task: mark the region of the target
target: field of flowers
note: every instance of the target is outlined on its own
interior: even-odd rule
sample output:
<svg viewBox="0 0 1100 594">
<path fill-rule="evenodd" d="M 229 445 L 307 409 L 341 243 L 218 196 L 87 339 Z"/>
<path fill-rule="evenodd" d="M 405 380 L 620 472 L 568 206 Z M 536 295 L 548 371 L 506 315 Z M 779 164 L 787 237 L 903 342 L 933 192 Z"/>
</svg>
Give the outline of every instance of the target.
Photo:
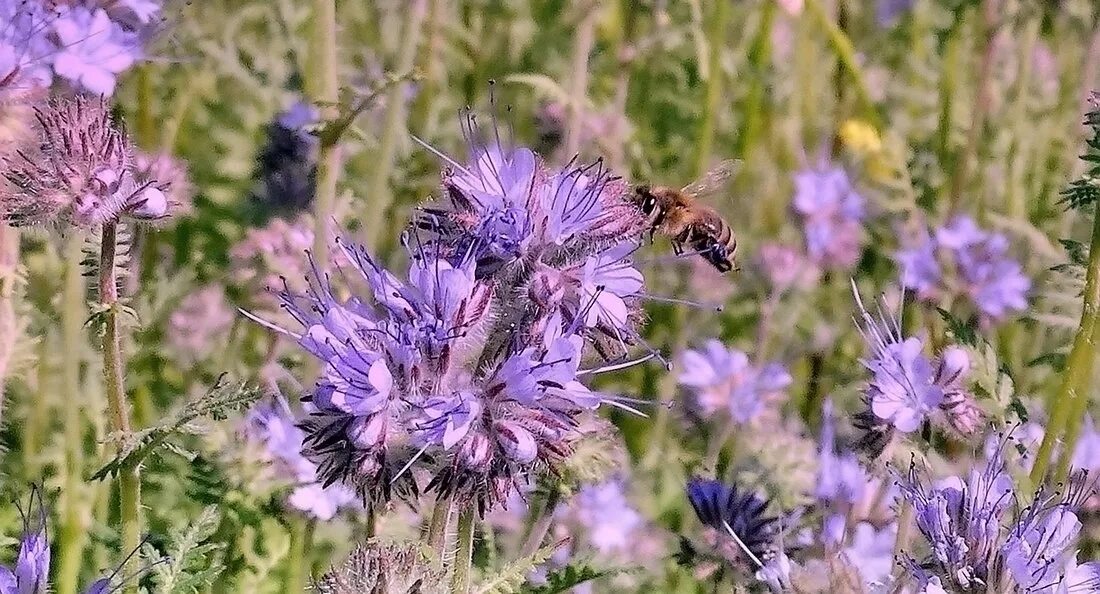
<svg viewBox="0 0 1100 594">
<path fill-rule="evenodd" d="M 0 0 L 0 593 L 517 593 L 587 592 L 993 593 L 1100 593 L 1100 382 L 1094 381 L 1100 330 L 1100 66 L 1100 5 L 1090 0 L 243 0 Z"/>
</svg>

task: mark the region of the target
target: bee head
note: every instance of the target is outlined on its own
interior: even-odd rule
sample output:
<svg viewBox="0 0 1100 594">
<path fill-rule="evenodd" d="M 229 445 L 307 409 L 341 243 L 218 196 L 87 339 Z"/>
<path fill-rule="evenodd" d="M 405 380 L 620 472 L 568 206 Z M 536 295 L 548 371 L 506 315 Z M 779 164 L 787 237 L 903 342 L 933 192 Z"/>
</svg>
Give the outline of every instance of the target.
<svg viewBox="0 0 1100 594">
<path fill-rule="evenodd" d="M 635 195 L 634 200 L 644 214 L 649 215 L 656 209 L 658 202 L 656 197 L 652 192 L 650 186 L 646 185 L 639 185 L 635 187 Z"/>
</svg>

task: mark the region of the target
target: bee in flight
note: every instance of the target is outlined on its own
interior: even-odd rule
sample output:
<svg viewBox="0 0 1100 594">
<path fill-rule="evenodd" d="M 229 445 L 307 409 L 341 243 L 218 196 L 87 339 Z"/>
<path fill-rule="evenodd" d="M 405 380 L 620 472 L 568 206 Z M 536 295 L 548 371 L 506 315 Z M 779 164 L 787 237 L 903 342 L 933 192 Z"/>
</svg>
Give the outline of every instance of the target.
<svg viewBox="0 0 1100 594">
<path fill-rule="evenodd" d="M 729 225 L 715 209 L 702 202 L 700 198 L 720 191 L 737 170 L 741 161 L 729 160 L 723 162 L 695 182 L 679 190 L 664 186 L 639 185 L 635 187 L 632 200 L 649 220 L 649 229 L 651 242 L 654 234 L 660 234 L 669 238 L 677 255 L 683 254 L 686 246 L 699 255 L 721 272 L 728 272 L 734 268 L 733 257 L 736 250 L 736 238 Z"/>
</svg>

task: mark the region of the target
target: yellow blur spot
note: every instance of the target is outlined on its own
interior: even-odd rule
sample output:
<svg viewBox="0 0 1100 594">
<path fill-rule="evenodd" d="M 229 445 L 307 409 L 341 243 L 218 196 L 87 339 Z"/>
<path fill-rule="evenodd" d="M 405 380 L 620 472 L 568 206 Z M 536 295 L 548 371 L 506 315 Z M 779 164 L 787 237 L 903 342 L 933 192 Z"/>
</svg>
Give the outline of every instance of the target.
<svg viewBox="0 0 1100 594">
<path fill-rule="evenodd" d="M 880 153 L 883 147 L 881 138 L 873 126 L 867 122 L 855 119 L 849 119 L 843 123 L 839 131 L 839 135 L 843 144 L 847 149 L 860 156 L 871 156 Z"/>
</svg>

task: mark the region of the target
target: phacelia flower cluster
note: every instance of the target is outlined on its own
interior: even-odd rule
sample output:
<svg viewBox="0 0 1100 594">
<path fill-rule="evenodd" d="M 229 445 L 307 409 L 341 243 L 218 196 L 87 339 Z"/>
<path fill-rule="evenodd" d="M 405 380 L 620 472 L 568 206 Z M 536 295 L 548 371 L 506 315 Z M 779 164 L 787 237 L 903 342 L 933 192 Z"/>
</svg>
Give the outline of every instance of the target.
<svg viewBox="0 0 1100 594">
<path fill-rule="evenodd" d="M 786 389 L 792 382 L 791 376 L 783 366 L 777 363 L 754 365 L 746 353 L 734 348 L 728 348 L 717 340 L 709 340 L 700 351 L 689 349 L 682 354 L 678 382 L 689 389 L 692 400 L 693 408 L 706 418 L 722 411 L 734 424 L 742 425 L 751 423 L 759 418 L 767 410 L 769 405 L 783 398 Z"/>
<path fill-rule="evenodd" d="M 303 455 L 304 432 L 295 425 L 296 421 L 286 402 L 280 395 L 267 402 L 256 406 L 245 416 L 243 429 L 246 436 L 264 447 L 268 461 L 272 463 L 279 477 L 294 486 L 286 501 L 291 507 L 322 521 L 332 519 L 340 509 L 352 506 L 356 503 L 355 493 L 341 485 L 324 486 L 318 483 L 317 466 Z"/>
<path fill-rule="evenodd" d="M 816 167 L 804 170 L 794 175 L 795 192 L 792 202 L 792 209 L 801 222 L 806 251 L 810 260 L 823 270 L 847 270 L 855 265 L 862 251 L 863 235 L 862 222 L 865 215 L 865 201 L 854 187 L 847 173 L 841 168 Z"/>
<path fill-rule="evenodd" d="M 1096 592 L 1100 587 L 1100 562 L 1076 563 L 1077 553 L 1073 546 L 1083 526 L 1076 513 L 1086 493 L 1087 474 L 1077 472 L 1061 492 L 1041 487 L 1033 494 L 1019 493 L 998 448 L 983 466 L 972 470 L 966 480 L 956 477 L 933 483 L 916 464 L 911 464 L 908 472 L 898 480 L 902 496 L 913 507 L 917 527 L 927 543 L 927 553 L 907 563 L 919 584 L 926 584 L 936 580 L 949 591 L 985 591 L 989 583 L 1004 586 L 1006 591 L 1025 592 Z M 1022 506 L 1021 499 L 1031 503 Z"/>
<path fill-rule="evenodd" d="M 1024 273 L 1019 263 L 1008 255 L 1009 241 L 1003 234 L 982 230 L 970 217 L 958 216 L 932 233 L 925 231 L 896 255 L 903 286 L 916 292 L 919 298 L 934 302 L 944 299 L 963 298 L 984 321 L 999 321 L 1014 313 L 1026 310 L 1031 281 Z"/>
<path fill-rule="evenodd" d="M 644 282 L 630 260 L 645 224 L 641 214 L 627 199 L 626 188 L 598 163 L 547 169 L 530 150 L 480 145 L 471 139 L 473 156 L 465 166 L 449 158 L 443 184 L 448 204 L 425 208 L 404 240 L 410 266 L 403 279 L 386 269 L 363 248 L 339 239 L 336 243 L 344 263 L 336 274 L 313 269 L 305 291 L 283 288 L 278 297 L 302 330 L 262 322 L 287 335 L 322 363 L 321 377 L 307 399 L 316 410 L 303 422 L 306 455 L 317 464 L 322 483 L 344 482 L 372 502 L 417 492 L 416 474 L 430 473 L 428 488 L 483 510 L 495 504 L 531 475 L 554 470 L 570 454 L 581 416 L 604 402 L 622 401 L 589 390 L 581 380 L 600 369 L 581 369 L 589 350 L 616 358 L 637 340 L 638 302 Z M 337 278 L 353 290 L 365 286 L 370 294 L 341 298 L 332 284 Z"/>
<path fill-rule="evenodd" d="M 172 214 L 173 208 L 166 193 L 167 182 L 147 177 L 151 172 L 138 170 L 133 147 L 129 139 L 112 117 L 104 100 L 79 97 L 73 99 L 55 98 L 35 110 L 39 125 L 36 145 L 0 160 L 0 219 L 14 225 L 49 225 L 63 228 L 72 226 L 90 228 L 123 220 L 150 222 L 162 220 Z"/>
<path fill-rule="evenodd" d="M 917 430 L 927 420 L 934 418 L 941 420 L 963 435 L 970 435 L 980 427 L 981 413 L 963 384 L 970 367 L 969 355 L 965 349 L 955 346 L 945 347 L 936 358 L 926 354 L 924 342 L 920 338 L 904 336 L 899 318 L 880 305 L 877 316 L 867 311 L 856 290 L 855 295 L 859 309 L 857 323 L 871 353 L 863 363 L 871 375 L 863 395 L 869 409 L 857 416 L 855 425 L 866 431 L 862 446 L 878 454 L 887 445 L 894 432 L 909 433 Z"/>
<path fill-rule="evenodd" d="M 159 23 L 160 2 L 149 0 L 121 0 L 113 2 L 80 1 L 59 3 L 22 0 L 0 0 L 0 21 L 5 25 L 0 31 L 0 87 L 26 88 L 31 85 L 46 87 L 58 76 L 76 89 L 106 96 L 113 94 L 119 76 L 143 57 L 143 46 Z"/>
<path fill-rule="evenodd" d="M 314 245 L 314 234 L 310 218 L 304 215 L 292 221 L 279 218 L 272 219 L 265 227 L 249 229 L 243 238 L 230 249 L 229 276 L 233 285 L 243 299 L 243 306 L 249 309 L 272 313 L 279 311 L 278 298 L 271 292 L 284 287 L 284 283 L 294 290 L 303 291 L 309 288 L 305 278 L 309 269 L 309 263 L 306 254 Z"/>
</svg>

